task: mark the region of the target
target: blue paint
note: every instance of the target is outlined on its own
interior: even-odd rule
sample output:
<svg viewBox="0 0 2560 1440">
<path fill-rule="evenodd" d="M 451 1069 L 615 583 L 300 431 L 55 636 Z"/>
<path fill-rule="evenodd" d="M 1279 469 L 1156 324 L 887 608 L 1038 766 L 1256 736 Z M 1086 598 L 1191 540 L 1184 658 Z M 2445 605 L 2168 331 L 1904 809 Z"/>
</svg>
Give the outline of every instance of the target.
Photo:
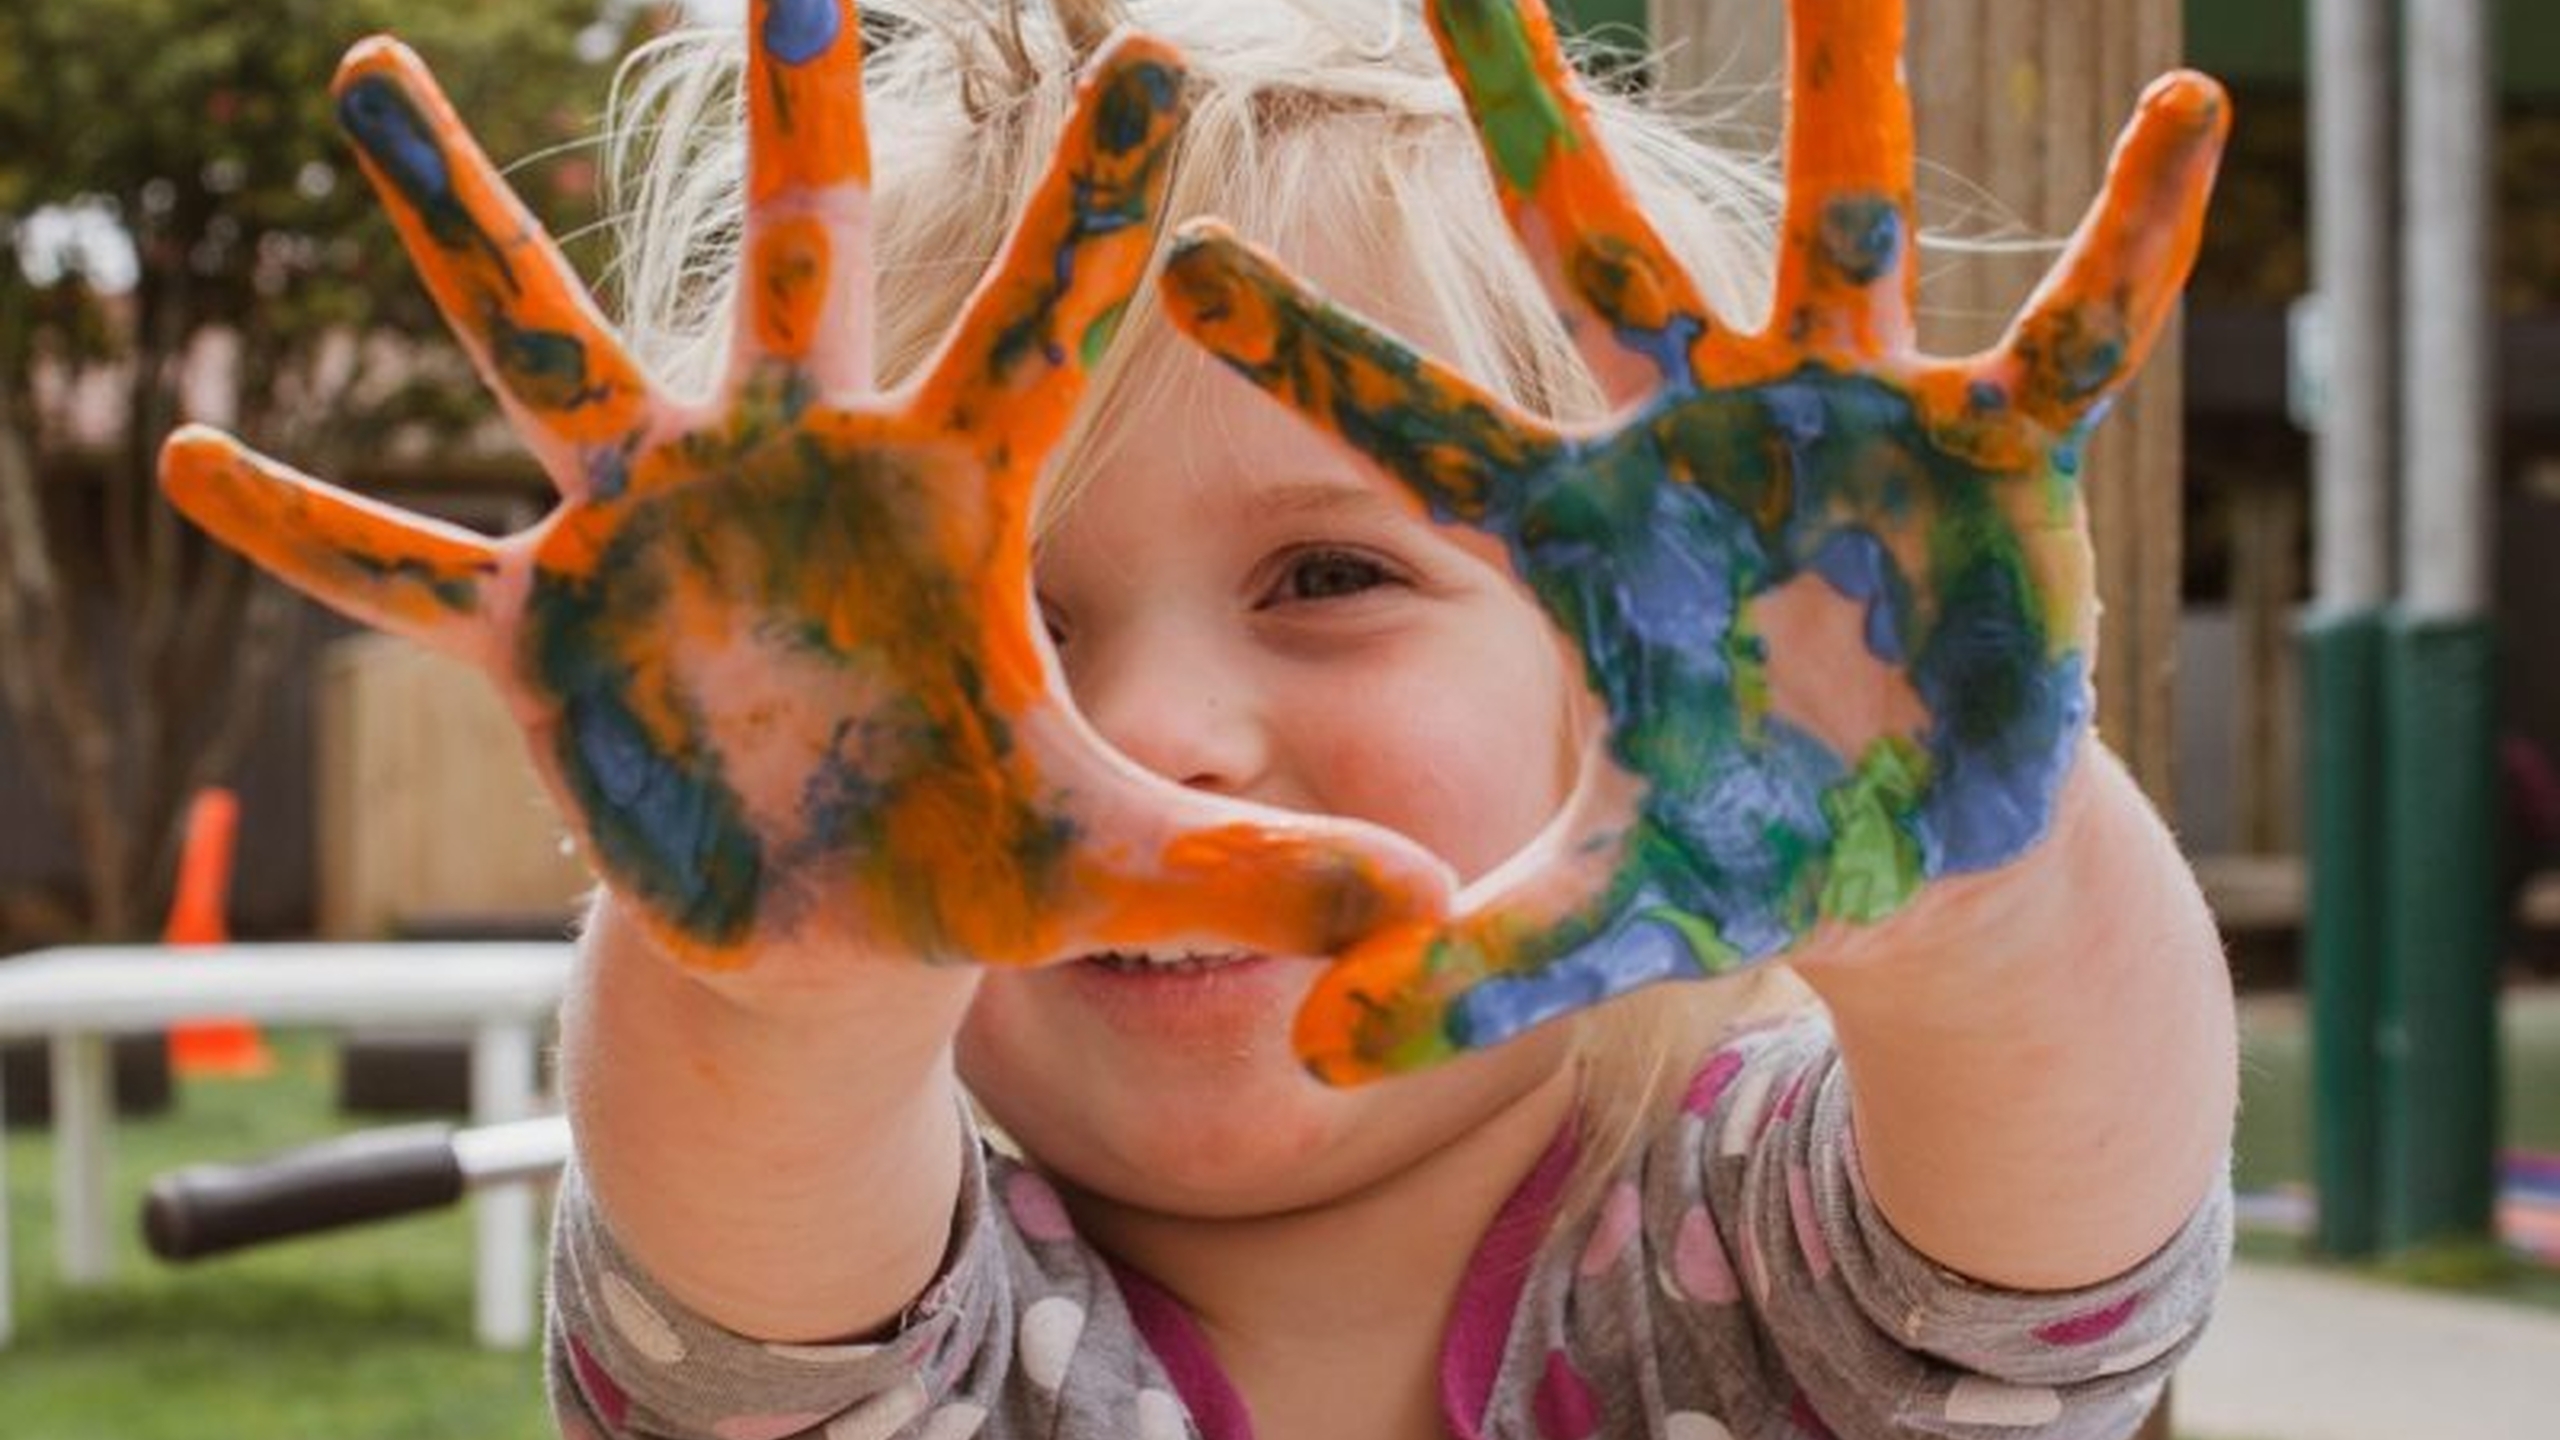
<svg viewBox="0 0 2560 1440">
<path fill-rule="evenodd" d="M 1449 1037 L 1458 1047 L 1471 1049 L 1501 1043 L 1545 1022 L 1660 981 L 1700 976 L 1702 969 L 1685 937 L 1672 925 L 1631 915 L 1618 921 L 1606 933 L 1550 962 L 1543 970 L 1497 976 L 1470 989 L 1452 1005 L 1446 1023 Z"/>
<path fill-rule="evenodd" d="M 559 740 L 563 774 L 575 792 L 610 874 L 640 887 L 647 902 L 691 934 L 717 943 L 744 936 L 754 917 L 761 870 L 754 839 L 740 822 L 734 800 L 715 777 L 692 774 L 658 754 L 617 686 L 600 686 L 565 696 Z"/>
<path fill-rule="evenodd" d="M 336 104 L 341 124 L 391 186 L 413 210 L 436 243 L 449 250 L 475 249 L 481 252 L 502 287 L 511 292 L 518 287 L 507 254 L 464 206 L 456 187 L 451 159 L 410 97 L 388 76 L 370 73 L 347 86 Z"/>
<path fill-rule="evenodd" d="M 1120 157 L 1147 144 L 1159 117 L 1177 105 L 1182 77 L 1179 71 L 1150 60 L 1127 66 L 1115 73 L 1111 86 L 1099 99 L 1094 133 L 1098 147 L 1106 154 Z"/>
<path fill-rule="evenodd" d="M 640 436 L 634 435 L 617 444 L 586 449 L 579 457 L 589 499 L 599 502 L 608 502 L 619 498 L 628 491 L 634 454 L 640 443 Z"/>
<path fill-rule="evenodd" d="M 1697 342 L 1708 327 L 1700 317 L 1682 314 L 1657 327 L 1615 326 L 1613 332 L 1620 345 L 1649 359 L 1662 377 L 1666 387 L 1679 392 L 1694 392 L 1698 384 L 1692 355 Z"/>
<path fill-rule="evenodd" d="M 2089 717 L 2086 657 L 2074 651 L 2058 665 L 2019 665 L 1993 652 L 1999 642 L 1984 617 L 1976 613 L 1943 627 L 1913 678 L 1936 718 L 1925 740 L 1937 777 L 1922 802 L 1913 827 L 1923 846 L 1924 872 L 1934 876 L 1994 869 L 2023 854 L 2040 839 Z"/>
<path fill-rule="evenodd" d="M 426 122 L 403 91 L 387 77 L 369 74 L 350 85 L 340 96 L 337 107 L 342 126 L 413 203 L 424 205 L 453 199 L 453 180 L 447 158 Z"/>
<path fill-rule="evenodd" d="M 828 51 L 841 33 L 843 16 L 839 0 L 771 0 L 759 37 L 766 53 L 783 64 L 796 66 L 817 59 Z"/>
<path fill-rule="evenodd" d="M 1825 538 L 1813 557 L 1812 568 L 1841 596 L 1864 605 L 1863 637 L 1869 653 L 1886 664 L 1900 666 L 1906 659 L 1898 617 L 1908 600 L 1889 551 L 1878 537 L 1863 528 L 1836 531 Z"/>
<path fill-rule="evenodd" d="M 1890 197 L 1870 194 L 1836 196 L 1825 205 L 1820 220 L 1820 252 L 1841 275 L 1858 285 L 1870 285 L 1894 272 L 1903 251 L 1905 224 L 1900 208 Z"/>
</svg>

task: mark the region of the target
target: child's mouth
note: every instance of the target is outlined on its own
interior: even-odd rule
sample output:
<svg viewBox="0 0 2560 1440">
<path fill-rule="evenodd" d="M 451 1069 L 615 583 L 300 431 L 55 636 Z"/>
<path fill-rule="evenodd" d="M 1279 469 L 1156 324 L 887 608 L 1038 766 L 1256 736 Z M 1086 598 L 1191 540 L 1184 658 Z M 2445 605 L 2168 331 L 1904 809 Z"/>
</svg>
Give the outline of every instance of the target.
<svg viewBox="0 0 2560 1440">
<path fill-rule="evenodd" d="M 1101 952 L 1084 957 L 1081 963 L 1122 975 L 1192 975 L 1231 968 L 1263 957 L 1241 952 L 1184 952 L 1160 955 L 1118 950 Z"/>
</svg>

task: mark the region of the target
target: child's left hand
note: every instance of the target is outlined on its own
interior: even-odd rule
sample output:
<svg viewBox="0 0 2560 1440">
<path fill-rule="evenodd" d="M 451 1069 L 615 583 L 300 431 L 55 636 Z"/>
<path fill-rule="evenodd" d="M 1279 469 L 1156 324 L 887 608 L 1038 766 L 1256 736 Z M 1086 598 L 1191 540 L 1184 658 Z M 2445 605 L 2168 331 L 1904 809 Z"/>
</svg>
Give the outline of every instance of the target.
<svg viewBox="0 0 2560 1440">
<path fill-rule="evenodd" d="M 1597 371 L 1644 382 L 1612 423 L 1575 433 L 1529 416 L 1340 310 L 1212 224 L 1187 235 L 1166 280 L 1176 322 L 1242 373 L 1400 478 L 1437 517 L 1493 536 L 1583 656 L 1609 719 L 1565 815 L 1445 928 L 1412 927 L 1360 947 L 1330 973 L 1299 1017 L 1300 1052 L 1337 1081 L 1425 1064 L 1652 981 L 1711 973 L 1794 949 L 1827 922 L 1881 921 L 1938 878 L 2001 867 L 2038 844 L 2089 722 L 2097 604 L 2077 466 L 2084 435 L 2144 358 L 2191 265 L 2228 112 L 2218 86 L 2189 72 L 2156 83 L 2120 147 L 2103 195 L 2063 259 L 1996 349 L 1970 358 L 1929 357 L 1915 349 L 1911 119 L 1901 72 L 1902 5 L 1871 0 L 1793 0 L 1787 201 L 1771 323 L 1746 335 L 1713 314 L 1602 152 L 1540 0 L 1434 0 L 1433 29 L 1468 101 L 1516 232 L 1577 318 Z"/>
</svg>

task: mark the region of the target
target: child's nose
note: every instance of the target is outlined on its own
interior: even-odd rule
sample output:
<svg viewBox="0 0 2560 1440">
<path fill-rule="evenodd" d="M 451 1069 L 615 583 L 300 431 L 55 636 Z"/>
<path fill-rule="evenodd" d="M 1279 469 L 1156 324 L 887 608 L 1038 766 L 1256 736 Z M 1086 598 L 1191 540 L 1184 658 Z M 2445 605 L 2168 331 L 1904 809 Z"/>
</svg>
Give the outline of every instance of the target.
<svg viewBox="0 0 2560 1440">
<path fill-rule="evenodd" d="M 1201 646 L 1166 642 L 1071 668 L 1071 692 L 1090 725 L 1121 754 L 1150 772 L 1192 788 L 1244 798 L 1266 782 L 1270 749 L 1259 706 L 1248 683 Z"/>
</svg>

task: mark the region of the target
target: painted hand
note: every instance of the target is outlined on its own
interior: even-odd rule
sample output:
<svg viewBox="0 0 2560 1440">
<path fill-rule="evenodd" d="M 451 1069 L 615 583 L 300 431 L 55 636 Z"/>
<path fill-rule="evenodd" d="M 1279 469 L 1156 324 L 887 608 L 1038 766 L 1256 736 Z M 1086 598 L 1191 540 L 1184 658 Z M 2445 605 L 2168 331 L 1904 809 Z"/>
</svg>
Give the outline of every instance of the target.
<svg viewBox="0 0 2560 1440">
<path fill-rule="evenodd" d="M 1595 369 L 1628 395 L 1612 423 L 1577 433 L 1530 416 L 1330 304 L 1212 224 L 1186 230 L 1165 284 L 1176 322 L 1236 369 L 1403 480 L 1435 517 L 1491 535 L 1582 654 L 1608 719 L 1566 813 L 1530 850 L 1462 895 L 1458 921 L 1379 937 L 1338 964 L 1299 1017 L 1300 1052 L 1336 1079 L 1413 1067 L 1653 981 L 1714 973 L 1794 948 L 1827 923 L 1881 920 L 1935 879 L 2000 866 L 2038 843 L 2090 718 L 2096 596 L 2077 466 L 2083 436 L 2145 355 L 2191 264 L 2227 117 L 2223 94 L 2201 75 L 2170 75 L 2147 94 L 2090 218 L 2003 340 L 1985 355 L 1942 359 L 1915 350 L 1911 125 L 1899 0 L 1792 0 L 1786 202 L 1771 319 L 1755 334 L 1727 327 L 1637 207 L 1600 145 L 1540 0 L 1433 0 L 1432 26 L 1471 110 L 1512 225 L 1577 327 Z"/>
<path fill-rule="evenodd" d="M 542 524 L 497 541 L 394 510 L 296 474 L 200 427 L 174 435 L 163 458 L 168 495 L 207 530 L 324 603 L 474 661 L 499 683 L 597 868 L 683 959 L 729 967 L 776 949 L 1032 963 L 1080 950 L 1206 935 L 1283 952 L 1330 953 L 1385 919 L 1444 908 L 1450 882 L 1430 857 L 1361 826 L 1305 823 L 1188 793 L 1117 758 L 1074 716 L 1036 629 L 1027 564 L 1033 486 L 1148 255 L 1180 85 L 1174 56 L 1137 36 L 1097 56 L 1053 167 L 941 352 L 895 393 L 871 388 L 868 153 L 855 14 L 843 0 L 758 0 L 750 12 L 748 207 L 728 378 L 708 405 L 656 393 L 537 224 L 479 152 L 413 55 L 382 39 L 352 51 L 335 85 L 340 113 L 426 284 L 562 497 Z"/>
</svg>

